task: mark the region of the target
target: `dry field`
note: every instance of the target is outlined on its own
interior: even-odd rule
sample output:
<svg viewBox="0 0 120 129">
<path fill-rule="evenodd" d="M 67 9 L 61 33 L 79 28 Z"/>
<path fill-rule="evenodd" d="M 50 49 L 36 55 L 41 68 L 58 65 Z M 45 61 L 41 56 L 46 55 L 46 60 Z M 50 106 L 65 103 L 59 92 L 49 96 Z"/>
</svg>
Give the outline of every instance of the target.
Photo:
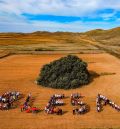
<svg viewBox="0 0 120 129">
<path fill-rule="evenodd" d="M 9 51 L 12 53 L 17 54 L 21 53 L 24 54 L 41 54 L 49 52 L 54 53 L 99 53 L 102 51 L 100 50 L 92 44 L 89 44 L 87 40 L 87 42 L 81 39 L 83 37 L 86 39 L 86 36 L 83 36 L 81 38 L 81 34 L 79 33 L 55 32 L 56 33 L 44 32 L 36 32 L 32 33 L 0 33 L 0 50 Z"/>
<path fill-rule="evenodd" d="M 2 50 L 6 51 L 10 51 L 10 53 L 15 54 L 44 54 L 49 52 L 54 53 L 77 53 L 82 54 L 82 53 L 86 54 L 91 53 L 99 53 L 106 52 L 116 57 L 120 58 L 120 27 L 116 27 L 118 28 L 115 28 L 107 30 L 103 30 L 99 29 L 93 30 L 83 33 L 62 32 L 42 32 L 38 31 L 31 33 L 0 33 L 0 51 Z"/>
<path fill-rule="evenodd" d="M 79 92 L 86 96 L 82 99 L 89 104 L 91 108 L 90 112 L 84 115 L 80 115 L 72 116 L 72 110 L 73 108 L 70 103 L 70 98 L 67 98 L 63 101 L 67 104 L 61 108 L 66 112 L 62 116 L 50 115 L 44 114 L 44 110 L 37 114 L 29 114 L 22 112 L 21 114 L 19 106 L 18 108 L 7 111 L 0 111 L 0 129 L 57 129 L 69 129 L 92 128 L 120 128 L 120 113 L 108 106 L 104 107 L 104 110 L 100 113 L 96 113 L 95 99 L 97 94 L 100 93 L 108 97 L 120 105 L 120 97 L 119 93 L 120 89 L 120 70 L 119 72 L 120 61 L 116 58 L 108 54 L 105 53 L 101 54 L 76 54 L 88 63 L 88 67 L 91 72 L 95 74 L 99 74 L 102 76 L 96 76 L 90 84 L 86 86 L 72 90 L 59 90 L 40 87 L 42 86 L 37 86 L 34 82 L 39 73 L 40 69 L 43 65 L 61 57 L 66 55 L 61 54 L 41 55 L 14 55 L 4 58 L 0 59 L 0 95 L 6 91 L 11 90 L 16 90 L 21 92 L 25 95 L 23 99 L 20 100 L 18 104 L 22 104 L 25 99 L 25 97 L 30 91 L 35 99 L 33 105 L 39 107 L 43 110 L 49 98 L 52 94 L 57 93 L 63 93 L 67 96 L 74 92 Z M 116 73 L 109 75 L 105 75 L 102 73 Z"/>
<path fill-rule="evenodd" d="M 115 29 L 107 30 L 95 30 L 89 31 L 85 33 L 76 33 L 60 32 L 56 32 L 52 33 L 48 32 L 42 32 L 24 33 L 0 33 L 0 50 L 7 51 L 8 53 L 8 51 L 12 54 L 43 54 L 51 52 L 52 53 L 71 53 L 78 54 L 76 53 L 82 54 L 82 53 L 86 54 L 91 53 L 99 53 L 106 52 L 119 58 L 120 58 L 120 42 L 119 44 L 120 38 L 120 28 L 113 28 Z M 1 52 L 0 55 L 1 57 Z"/>
</svg>

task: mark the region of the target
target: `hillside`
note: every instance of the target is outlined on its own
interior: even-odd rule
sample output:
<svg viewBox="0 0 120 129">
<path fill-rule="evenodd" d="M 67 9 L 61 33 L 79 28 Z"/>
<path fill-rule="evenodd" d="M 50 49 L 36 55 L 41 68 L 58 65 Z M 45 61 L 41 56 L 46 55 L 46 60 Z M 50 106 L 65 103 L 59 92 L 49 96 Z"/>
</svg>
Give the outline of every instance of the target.
<svg viewBox="0 0 120 129">
<path fill-rule="evenodd" d="M 99 51 L 98 48 L 94 47 L 93 45 L 89 44 L 85 41 L 81 40 L 81 35 L 80 33 L 76 33 L 60 32 L 56 32 L 52 33 L 48 32 L 41 32 L 37 31 L 39 32 L 27 33 L 1 33 L 0 36 L 0 48 L 3 50 L 8 50 L 13 52 L 14 53 L 40 53 L 47 52 L 64 53 L 83 53 L 83 52 L 87 53 L 91 52 L 91 50 L 95 52 Z"/>
<path fill-rule="evenodd" d="M 85 33 L 85 34 L 100 45 L 97 45 L 101 47 L 100 48 L 104 49 L 104 50 L 113 55 L 120 58 L 120 27 L 116 27 L 118 28 L 114 28 L 109 30 L 103 30 L 97 29 L 99 30 L 93 30 Z"/>
<path fill-rule="evenodd" d="M 90 31 L 85 33 L 87 35 L 93 38 L 97 41 L 99 41 L 103 43 L 109 43 L 109 45 L 116 45 L 120 44 L 119 40 L 120 42 L 120 27 L 116 27 L 118 28 L 114 28 L 109 30 L 103 30 L 99 29 Z"/>
<path fill-rule="evenodd" d="M 31 33 L 0 33 L 0 50 L 4 51 L 8 51 L 15 54 L 18 53 L 23 53 L 27 54 L 31 53 L 31 54 L 50 53 L 100 53 L 105 51 L 118 57 L 120 57 L 120 27 L 119 27 L 108 30 L 104 30 L 100 29 L 93 30 L 83 33 L 62 32 L 54 32 L 38 31 Z"/>
</svg>

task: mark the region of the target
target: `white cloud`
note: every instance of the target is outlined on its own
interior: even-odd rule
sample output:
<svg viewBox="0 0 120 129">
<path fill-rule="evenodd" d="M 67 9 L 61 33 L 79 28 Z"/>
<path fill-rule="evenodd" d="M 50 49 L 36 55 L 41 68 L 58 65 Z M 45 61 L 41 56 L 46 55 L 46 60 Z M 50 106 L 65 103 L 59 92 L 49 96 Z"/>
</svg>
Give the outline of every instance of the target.
<svg viewBox="0 0 120 129">
<path fill-rule="evenodd" d="M 105 20 L 110 20 L 112 18 L 116 18 L 115 14 L 116 14 L 115 10 L 114 12 L 108 14 L 108 13 L 99 14 L 101 15 L 99 16 Z"/>
<path fill-rule="evenodd" d="M 6 12 L 9 13 L 14 13 L 18 15 L 19 14 L 25 13 L 34 14 L 47 14 L 56 15 L 73 16 L 81 16 L 89 14 L 97 10 L 101 9 L 112 8 L 110 9 L 120 10 L 120 0 L 2 0 L 5 2 L 0 2 L 0 11 Z"/>
<path fill-rule="evenodd" d="M 85 22 L 87 23 L 80 22 L 64 23 L 53 22 L 49 21 L 31 21 L 33 22 L 20 21 L 18 22 L 10 20 L 10 22 L 8 21 L 9 22 L 4 22 L 0 23 L 0 31 L 3 32 L 25 32 L 42 31 L 49 31 L 53 32 L 57 31 L 61 31 L 78 32 L 82 32 L 94 29 L 102 28 L 103 29 L 109 29 L 115 27 L 117 27 L 120 23 L 119 21 L 111 24 L 112 23 L 104 22 Z"/>
<path fill-rule="evenodd" d="M 91 29 L 102 28 L 106 29 L 120 25 L 118 21 L 120 21 L 119 20 L 111 24 L 112 23 L 104 22 L 85 22 L 85 23 L 78 21 L 80 22 L 62 23 L 47 21 L 29 21 L 26 17 L 22 16 L 23 13 L 32 14 L 47 14 L 51 15 L 68 16 L 76 16 L 80 17 L 85 16 L 96 17 L 99 15 L 95 13 L 99 10 L 106 9 L 112 9 L 116 10 L 109 14 L 105 13 L 101 14 L 99 14 L 103 19 L 107 20 L 112 17 L 114 17 L 116 11 L 120 9 L 120 0 L 0 0 L 0 31 L 18 31 L 22 32 L 23 31 L 25 32 L 41 30 L 56 31 L 78 31 L 76 32 L 86 31 Z"/>
</svg>

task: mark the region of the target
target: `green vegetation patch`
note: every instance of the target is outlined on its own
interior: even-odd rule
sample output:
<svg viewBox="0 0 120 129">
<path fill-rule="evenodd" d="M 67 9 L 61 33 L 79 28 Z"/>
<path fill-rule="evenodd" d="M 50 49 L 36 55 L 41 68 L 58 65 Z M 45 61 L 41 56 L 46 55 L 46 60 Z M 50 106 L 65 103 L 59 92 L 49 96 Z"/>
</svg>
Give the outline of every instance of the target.
<svg viewBox="0 0 120 129">
<path fill-rule="evenodd" d="M 87 69 L 87 63 L 83 61 L 79 58 L 77 56 L 69 55 L 67 57 L 63 57 L 58 60 L 53 61 L 48 64 L 44 65 L 40 72 L 39 77 L 37 79 L 37 84 L 40 85 L 47 87 L 49 87 L 59 89 L 71 89 L 80 87 L 80 86 L 88 84 L 90 81 L 90 75 L 88 70 Z"/>
</svg>

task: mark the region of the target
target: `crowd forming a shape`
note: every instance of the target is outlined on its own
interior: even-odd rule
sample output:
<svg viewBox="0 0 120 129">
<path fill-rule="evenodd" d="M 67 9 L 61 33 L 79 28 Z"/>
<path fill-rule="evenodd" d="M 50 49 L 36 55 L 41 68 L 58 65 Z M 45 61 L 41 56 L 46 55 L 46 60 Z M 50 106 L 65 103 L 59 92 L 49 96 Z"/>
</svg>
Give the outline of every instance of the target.
<svg viewBox="0 0 120 129">
<path fill-rule="evenodd" d="M 64 106 L 65 105 L 64 100 L 67 97 L 63 94 L 53 94 L 50 98 L 47 104 L 44 109 L 45 113 L 49 114 L 53 114 L 62 115 L 64 112 L 60 106 Z M 16 107 L 17 106 L 16 101 L 19 101 L 23 96 L 20 92 L 16 91 L 8 91 L 10 92 L 6 92 L 0 96 L 0 110 L 8 110 Z M 90 111 L 90 109 L 89 105 L 81 100 L 84 97 L 80 94 L 78 93 L 74 93 L 70 95 L 70 102 L 73 107 L 74 107 L 73 111 L 73 115 L 78 114 L 84 114 Z M 97 112 L 101 112 L 103 110 L 103 106 L 109 105 L 110 106 L 114 109 L 118 111 L 120 111 L 120 106 L 116 104 L 116 103 L 109 99 L 105 96 L 101 94 L 98 94 L 96 98 L 96 110 Z M 29 93 L 23 104 L 21 106 L 21 112 L 32 113 L 37 113 L 42 110 L 41 109 L 37 107 L 32 106 L 31 102 L 32 100 L 32 98 L 31 93 Z"/>
</svg>

